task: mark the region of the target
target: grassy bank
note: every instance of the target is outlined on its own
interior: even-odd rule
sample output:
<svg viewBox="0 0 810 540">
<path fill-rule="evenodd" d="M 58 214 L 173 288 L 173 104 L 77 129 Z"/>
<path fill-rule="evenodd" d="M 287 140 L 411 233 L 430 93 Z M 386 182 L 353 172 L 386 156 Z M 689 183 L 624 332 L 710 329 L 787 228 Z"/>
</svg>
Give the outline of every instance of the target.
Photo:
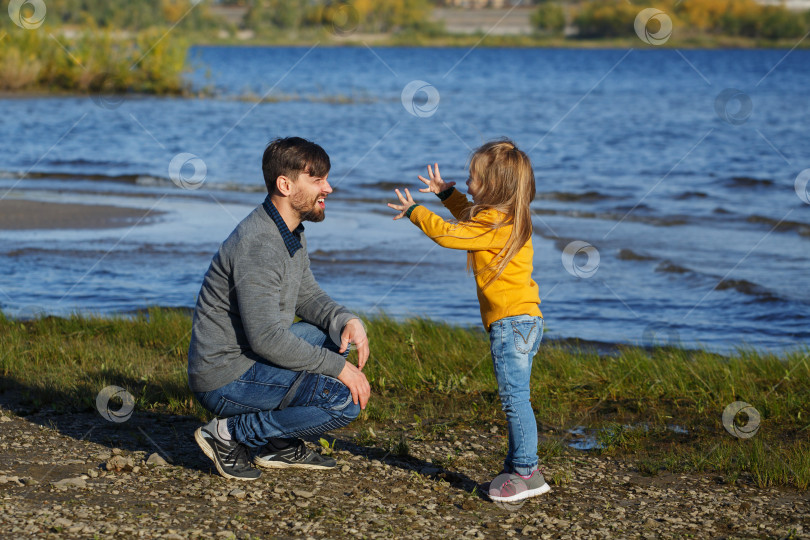
<svg viewBox="0 0 810 540">
<path fill-rule="evenodd" d="M 810 363 L 805 352 L 780 356 L 743 350 L 727 358 L 704 351 L 664 348 L 649 351 L 638 347 L 620 347 L 618 354 L 603 357 L 592 351 L 546 342 L 535 360 L 531 393 L 541 433 L 541 459 L 575 459 L 576 451 L 568 447 L 574 427 L 592 435 L 599 446 L 592 451 L 630 458 L 647 474 L 669 471 L 716 471 L 726 482 L 748 481 L 760 486 L 781 485 L 807 489 L 810 481 Z M 206 416 L 187 389 L 185 370 L 191 318 L 184 312 L 154 308 L 136 318 L 46 318 L 23 323 L 0 317 L 0 389 L 5 392 L 4 402 L 20 407 L 67 411 L 92 408 L 100 388 L 113 384 L 126 388 L 136 398 L 136 411 Z M 367 321 L 373 354 L 366 370 L 374 396 L 356 426 L 362 443 L 405 452 L 408 438 L 427 440 L 451 426 L 459 428 L 473 424 L 504 424 L 490 362 L 487 336 L 481 332 L 418 319 L 402 322 L 378 317 Z M 749 439 L 731 437 L 721 425 L 723 408 L 737 400 L 749 402 L 761 413 L 761 428 Z M 449 454 L 447 467 L 455 457 Z"/>
<path fill-rule="evenodd" d="M 656 46 L 644 44 L 636 35 L 619 37 L 589 38 L 575 38 L 540 34 L 486 35 L 482 33 L 459 34 L 406 32 L 385 34 L 353 34 L 338 36 L 325 32 L 312 32 L 280 33 L 270 36 L 261 35 L 249 38 L 238 38 L 234 36 L 219 37 L 208 34 L 193 34 L 186 37 L 193 45 L 242 46 L 294 46 L 309 47 L 316 44 L 320 46 L 387 47 L 486 48 L 552 48 L 575 49 L 768 49 L 810 49 L 810 40 L 788 39 L 768 39 L 739 36 L 709 35 L 690 35 L 682 37 L 674 36 L 665 43 Z"/>
</svg>

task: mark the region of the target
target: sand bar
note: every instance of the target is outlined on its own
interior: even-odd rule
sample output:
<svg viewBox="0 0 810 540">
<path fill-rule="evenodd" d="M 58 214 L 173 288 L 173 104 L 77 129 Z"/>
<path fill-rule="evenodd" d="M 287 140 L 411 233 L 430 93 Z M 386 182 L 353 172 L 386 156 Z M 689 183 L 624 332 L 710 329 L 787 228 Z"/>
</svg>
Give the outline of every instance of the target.
<svg viewBox="0 0 810 540">
<path fill-rule="evenodd" d="M 0 230 L 72 229 L 100 229 L 122 227 L 153 222 L 162 212 L 150 211 L 146 209 L 127 208 L 107 205 L 60 203 L 2 199 L 0 203 Z"/>
</svg>

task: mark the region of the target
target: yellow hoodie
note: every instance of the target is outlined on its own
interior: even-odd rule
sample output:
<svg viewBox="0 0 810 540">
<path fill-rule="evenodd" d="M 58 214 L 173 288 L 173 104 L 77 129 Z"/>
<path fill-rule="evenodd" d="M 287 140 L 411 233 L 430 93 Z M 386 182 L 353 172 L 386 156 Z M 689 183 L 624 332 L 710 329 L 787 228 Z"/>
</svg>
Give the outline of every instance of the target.
<svg viewBox="0 0 810 540">
<path fill-rule="evenodd" d="M 479 272 L 493 260 L 506 243 L 512 231 L 511 224 L 494 230 L 493 224 L 498 223 L 504 215 L 494 210 L 486 210 L 477 214 L 471 222 L 449 223 L 423 206 L 418 205 L 409 210 L 409 219 L 440 246 L 454 249 L 467 250 L 472 258 L 472 264 L 476 277 L 477 290 L 482 320 L 488 332 L 492 323 L 506 317 L 520 315 L 543 316 L 538 306 L 540 302 L 538 285 L 532 280 L 533 260 L 533 250 L 531 237 L 508 264 L 501 275 L 484 291 L 483 287 L 493 272 Z M 460 219 L 461 213 L 473 203 L 452 187 L 449 196 L 443 199 L 444 204 L 456 219 Z"/>
</svg>

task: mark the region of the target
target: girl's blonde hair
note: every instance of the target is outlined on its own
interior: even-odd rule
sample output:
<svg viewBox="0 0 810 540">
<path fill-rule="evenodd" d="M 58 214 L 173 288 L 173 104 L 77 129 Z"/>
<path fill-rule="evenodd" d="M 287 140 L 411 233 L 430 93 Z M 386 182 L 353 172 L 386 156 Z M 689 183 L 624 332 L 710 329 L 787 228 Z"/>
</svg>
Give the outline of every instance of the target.
<svg viewBox="0 0 810 540">
<path fill-rule="evenodd" d="M 535 178 L 529 157 L 509 139 L 487 142 L 473 153 L 470 162 L 470 177 L 479 184 L 475 204 L 469 207 L 459 221 L 474 221 L 476 215 L 486 210 L 495 210 L 506 217 L 493 225 L 493 229 L 511 225 L 512 230 L 505 245 L 487 266 L 479 270 L 475 275 L 486 272 L 491 274 L 483 286 L 484 290 L 491 285 L 503 272 L 510 261 L 530 239 L 533 231 L 530 204 L 536 195 Z M 468 270 L 472 269 L 472 255 L 468 254 Z"/>
</svg>

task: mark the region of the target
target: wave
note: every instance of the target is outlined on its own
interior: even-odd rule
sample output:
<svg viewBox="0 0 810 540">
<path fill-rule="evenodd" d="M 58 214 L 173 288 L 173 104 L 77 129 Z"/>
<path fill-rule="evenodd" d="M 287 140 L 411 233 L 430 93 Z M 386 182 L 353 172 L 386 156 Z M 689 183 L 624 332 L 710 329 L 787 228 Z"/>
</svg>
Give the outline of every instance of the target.
<svg viewBox="0 0 810 540">
<path fill-rule="evenodd" d="M 56 159 L 50 160 L 46 160 L 44 164 L 61 167 L 64 166 L 98 167 L 127 167 L 129 163 L 109 161 L 101 161 L 84 159 L 65 160 Z"/>
<path fill-rule="evenodd" d="M 128 174 L 117 175 L 95 174 L 83 174 L 67 172 L 31 172 L 25 173 L 10 171 L 0 171 L 0 178 L 17 179 L 30 179 L 37 180 L 41 179 L 52 180 L 82 180 L 122 182 L 134 184 L 140 175 Z"/>
<path fill-rule="evenodd" d="M 63 181 L 74 180 L 123 183 L 145 187 L 175 188 L 175 183 L 169 178 L 157 176 L 146 173 L 140 174 L 136 173 L 116 175 L 98 174 L 85 174 L 70 172 L 32 172 L 26 173 L 0 170 L 0 179 L 58 180 Z M 265 192 L 266 188 L 264 184 L 245 184 L 234 182 L 211 182 L 204 184 L 204 188 L 210 190 L 240 192 L 246 193 Z"/>
<path fill-rule="evenodd" d="M 642 215 L 631 212 L 632 207 L 623 207 L 624 209 L 621 213 L 615 212 L 597 212 L 577 210 L 560 210 L 545 208 L 532 208 L 532 212 L 537 215 L 548 215 L 561 216 L 575 218 L 598 219 L 614 222 L 621 221 L 628 221 L 663 227 L 687 225 L 694 223 L 688 216 L 677 215 L 667 216 L 662 216 Z M 634 208 L 637 209 L 642 207 L 640 205 Z"/>
<path fill-rule="evenodd" d="M 774 181 L 770 179 L 760 179 L 743 176 L 733 177 L 726 183 L 727 187 L 738 188 L 761 188 L 773 186 Z"/>
<path fill-rule="evenodd" d="M 710 195 L 700 191 L 686 191 L 674 197 L 674 199 L 679 200 L 686 200 L 696 198 L 706 198 Z"/>
<path fill-rule="evenodd" d="M 536 198 L 542 200 L 551 200 L 563 202 L 589 202 L 613 199 L 615 197 L 596 191 L 592 190 L 582 193 L 554 191 L 537 193 Z"/>
<path fill-rule="evenodd" d="M 682 274 L 687 273 L 697 273 L 687 268 L 674 263 L 668 260 L 664 260 L 655 269 L 656 272 L 674 273 Z"/>
<path fill-rule="evenodd" d="M 780 232 L 795 231 L 801 236 L 810 237 L 810 224 L 794 221 L 779 220 L 765 216 L 755 215 L 751 215 L 746 218 L 747 223 L 764 224 Z"/>
<path fill-rule="evenodd" d="M 237 101 L 253 103 L 281 103 L 292 102 L 321 103 L 337 105 L 366 104 L 372 104 L 383 100 L 376 96 L 363 92 L 354 92 L 351 94 L 291 94 L 275 93 L 262 95 L 258 95 L 251 92 L 247 92 L 240 95 L 222 95 L 218 98 L 227 101 Z"/>
<path fill-rule="evenodd" d="M 176 257 L 201 257 L 210 258 L 215 252 L 214 248 L 208 250 L 197 247 L 174 243 L 160 244 L 146 243 L 133 248 L 125 249 L 121 247 L 112 252 L 107 249 L 69 249 L 30 247 L 13 249 L 2 255 L 11 258 L 46 257 L 96 258 L 100 255 L 106 257 L 126 257 L 135 254 L 145 256 L 155 255 L 160 256 L 170 255 Z"/>
<path fill-rule="evenodd" d="M 617 257 L 619 260 L 636 261 L 655 260 L 654 257 L 641 254 L 635 252 L 630 249 L 624 248 L 619 250 Z"/>
<path fill-rule="evenodd" d="M 659 227 L 669 227 L 707 223 L 707 217 L 681 215 L 683 214 L 663 215 L 654 215 L 632 212 L 631 211 L 646 210 L 650 213 L 654 210 L 642 204 L 634 207 L 619 206 L 614 209 L 621 211 L 621 214 L 614 212 L 599 212 L 576 210 L 563 210 L 544 208 L 533 208 L 533 213 L 540 215 L 549 215 L 575 218 L 598 219 L 609 221 L 617 221 L 621 220 L 646 224 Z M 751 215 L 745 218 L 746 222 L 753 224 L 763 224 L 781 232 L 795 231 L 799 236 L 810 238 L 810 224 L 804 222 L 783 220 L 759 215 Z M 730 215 L 735 213 L 722 207 L 717 207 L 711 212 L 716 215 Z M 708 217 L 708 224 L 715 223 L 712 219 Z"/>
<path fill-rule="evenodd" d="M 210 190 L 249 193 L 266 192 L 266 187 L 264 183 L 260 184 L 243 184 L 235 182 L 212 182 L 204 184 L 204 189 Z M 175 187 L 175 183 L 171 179 L 146 175 L 142 175 L 137 177 L 135 184 L 144 187 L 160 187 L 171 188 Z"/>
<path fill-rule="evenodd" d="M 762 285 L 743 279 L 730 279 L 723 276 L 697 270 L 690 268 L 670 259 L 662 258 L 628 248 L 620 248 L 616 253 L 616 259 L 624 261 L 636 261 L 643 264 L 650 262 L 657 262 L 654 268 L 655 273 L 673 274 L 673 279 L 683 280 L 688 286 L 703 289 L 706 285 L 711 285 L 715 291 L 732 290 L 747 296 L 754 297 L 758 301 L 770 302 L 807 303 L 807 301 L 793 297 L 782 295 Z M 562 251 L 575 239 L 571 238 L 555 236 L 549 236 L 535 229 L 536 234 L 553 241 L 556 249 Z"/>
<path fill-rule="evenodd" d="M 769 290 L 762 286 L 744 279 L 723 279 L 713 288 L 716 290 L 726 290 L 731 289 L 746 295 L 755 296 L 764 301 L 777 301 L 781 299 Z"/>
<path fill-rule="evenodd" d="M 720 279 L 713 288 L 715 290 L 734 290 L 748 296 L 754 296 L 760 301 L 772 302 L 779 301 L 788 301 L 788 299 L 781 297 L 762 285 L 757 284 L 744 279 L 730 279 L 718 278 Z M 703 279 L 707 278 L 718 279 L 717 276 L 693 270 L 675 263 L 670 260 L 663 260 L 655 269 L 656 272 L 672 273 L 682 275 L 686 274 Z"/>
</svg>

